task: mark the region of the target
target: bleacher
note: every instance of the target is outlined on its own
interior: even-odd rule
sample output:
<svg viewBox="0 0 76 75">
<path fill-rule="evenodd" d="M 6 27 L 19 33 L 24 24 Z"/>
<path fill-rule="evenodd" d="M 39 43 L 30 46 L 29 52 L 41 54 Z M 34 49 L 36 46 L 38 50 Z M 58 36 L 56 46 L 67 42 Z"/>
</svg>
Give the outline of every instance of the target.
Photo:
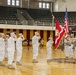
<svg viewBox="0 0 76 75">
<path fill-rule="evenodd" d="M 13 7 L 6 7 L 0 6 L 0 23 L 3 24 L 1 23 L 12 24 L 17 24 L 15 23 L 19 24 L 19 20 L 17 16 L 16 17 L 17 11 L 17 9 Z"/>
<path fill-rule="evenodd" d="M 52 25 L 52 15 L 50 11 L 51 10 L 41 9 L 32 9 L 22 8 L 10 7 L 0 6 L 0 24 L 5 24 L 3 23 L 7 24 L 11 24 L 15 25 L 18 24 L 16 25 L 20 24 L 21 26 L 21 23 L 19 19 L 20 19 L 17 15 L 17 10 L 25 10 L 34 21 L 35 26 L 36 25 L 37 25 L 41 26 L 39 25 L 44 26 L 48 26 Z M 54 15 L 58 20 L 61 24 L 62 25 L 64 25 L 65 16 L 65 12 L 53 12 Z M 68 12 L 68 15 L 69 25 L 74 25 L 76 22 L 76 12 Z M 29 21 L 28 16 L 26 18 L 24 15 L 20 14 L 23 16 L 24 16 L 24 18 L 28 21 Z"/>
<path fill-rule="evenodd" d="M 24 10 L 28 11 L 27 12 L 33 19 L 37 25 L 50 25 L 51 21 L 52 23 L 52 18 L 50 10 L 37 9 L 22 9 Z"/>
<path fill-rule="evenodd" d="M 62 25 L 64 24 L 65 16 L 65 12 L 55 12 L 53 13 L 54 15 Z M 74 25 L 76 22 L 76 12 L 68 12 L 68 19 L 69 25 Z"/>
<path fill-rule="evenodd" d="M 50 25 L 51 21 L 52 23 L 52 19 L 51 16 L 52 18 L 50 10 L 46 10 L 36 9 L 29 9 L 31 10 L 28 9 L 27 11 L 34 20 L 38 22 L 36 23 L 41 23 L 42 24 L 43 23 L 45 25 Z"/>
</svg>

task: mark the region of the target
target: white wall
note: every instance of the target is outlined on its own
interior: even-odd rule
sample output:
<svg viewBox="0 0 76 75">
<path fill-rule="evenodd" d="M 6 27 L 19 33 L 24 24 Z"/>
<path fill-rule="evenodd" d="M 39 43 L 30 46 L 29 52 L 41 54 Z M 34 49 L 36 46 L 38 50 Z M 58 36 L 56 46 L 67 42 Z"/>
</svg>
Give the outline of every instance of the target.
<svg viewBox="0 0 76 75">
<path fill-rule="evenodd" d="M 12 25 L 0 24 L 0 28 L 3 29 L 20 29 L 33 30 L 55 30 L 55 27 L 47 26 L 34 26 L 22 25 Z"/>
<path fill-rule="evenodd" d="M 66 5 L 68 10 L 69 11 L 76 11 L 76 0 L 64 0 L 67 2 L 65 2 L 62 0 L 56 0 L 56 2 L 54 4 L 54 11 L 56 12 L 60 12 L 65 11 Z"/>
</svg>

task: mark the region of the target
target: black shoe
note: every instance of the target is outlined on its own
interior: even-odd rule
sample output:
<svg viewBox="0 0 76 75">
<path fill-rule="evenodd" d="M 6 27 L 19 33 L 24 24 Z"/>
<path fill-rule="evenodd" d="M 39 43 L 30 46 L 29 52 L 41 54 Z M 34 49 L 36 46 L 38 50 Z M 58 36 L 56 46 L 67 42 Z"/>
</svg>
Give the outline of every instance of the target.
<svg viewBox="0 0 76 75">
<path fill-rule="evenodd" d="M 16 62 L 16 66 L 17 65 L 23 66 L 22 65 L 20 62 Z"/>
<path fill-rule="evenodd" d="M 0 66 L 6 66 L 1 62 L 0 62 Z"/>
<path fill-rule="evenodd" d="M 69 58 L 67 56 L 65 60 Z"/>
<path fill-rule="evenodd" d="M 9 59 L 6 58 L 3 60 L 7 61 Z"/>
<path fill-rule="evenodd" d="M 47 59 L 47 62 L 51 62 L 51 59 Z"/>
<path fill-rule="evenodd" d="M 13 66 L 9 65 L 6 67 L 9 69 L 15 69 Z"/>
<path fill-rule="evenodd" d="M 73 57 L 72 57 L 69 59 L 73 59 Z"/>
<path fill-rule="evenodd" d="M 34 58 L 32 62 L 34 63 L 38 63 L 39 62 L 35 59 Z"/>
<path fill-rule="evenodd" d="M 12 62 L 15 63 L 15 61 Z"/>
</svg>

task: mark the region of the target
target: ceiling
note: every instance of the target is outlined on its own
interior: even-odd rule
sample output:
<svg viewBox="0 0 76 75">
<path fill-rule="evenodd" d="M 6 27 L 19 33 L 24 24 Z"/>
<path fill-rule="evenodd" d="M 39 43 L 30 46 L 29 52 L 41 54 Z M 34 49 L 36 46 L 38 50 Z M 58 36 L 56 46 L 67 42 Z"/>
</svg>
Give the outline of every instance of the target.
<svg viewBox="0 0 76 75">
<path fill-rule="evenodd" d="M 55 2 L 57 0 L 31 0 L 34 1 L 40 1 L 51 2 Z"/>
<path fill-rule="evenodd" d="M 54 2 L 58 0 L 30 0 L 33 1 L 41 1 L 50 2 Z M 66 0 L 62 0 L 60 1 L 66 2 Z"/>
</svg>

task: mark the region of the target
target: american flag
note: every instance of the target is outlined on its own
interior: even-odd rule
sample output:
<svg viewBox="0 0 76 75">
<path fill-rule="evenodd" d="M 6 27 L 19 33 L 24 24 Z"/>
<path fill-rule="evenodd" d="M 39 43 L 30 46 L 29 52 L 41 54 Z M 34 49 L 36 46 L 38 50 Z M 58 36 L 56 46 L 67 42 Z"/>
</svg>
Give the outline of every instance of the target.
<svg viewBox="0 0 76 75">
<path fill-rule="evenodd" d="M 68 14 L 67 9 L 66 7 L 65 17 L 64 28 L 66 34 L 70 33 L 69 32 L 68 21 Z"/>
<path fill-rule="evenodd" d="M 64 27 L 63 27 L 65 31 L 65 37 L 67 41 L 68 39 L 68 35 L 69 31 L 68 20 L 68 16 L 67 7 L 66 9 L 65 16 Z"/>
</svg>

